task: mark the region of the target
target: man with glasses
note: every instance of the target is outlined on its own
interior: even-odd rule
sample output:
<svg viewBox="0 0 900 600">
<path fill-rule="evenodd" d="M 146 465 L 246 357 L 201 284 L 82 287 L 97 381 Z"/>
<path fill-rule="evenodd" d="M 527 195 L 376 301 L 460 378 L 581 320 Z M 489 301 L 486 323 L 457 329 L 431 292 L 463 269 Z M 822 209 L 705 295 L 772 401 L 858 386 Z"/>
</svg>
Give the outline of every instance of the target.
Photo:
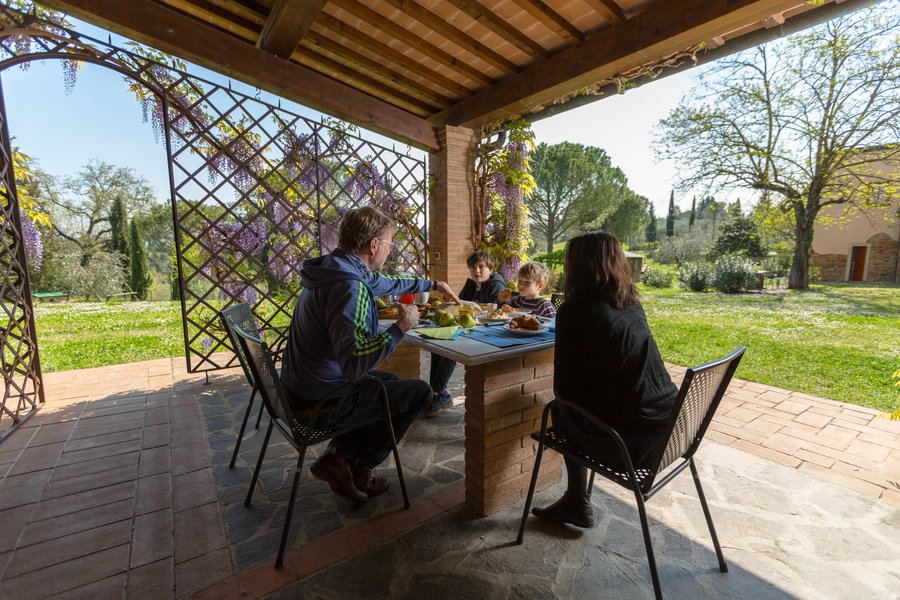
<svg viewBox="0 0 900 600">
<path fill-rule="evenodd" d="M 380 378 L 387 391 L 397 441 L 431 402 L 431 388 L 422 380 L 400 380 L 393 374 L 374 370 L 394 351 L 406 332 L 419 322 L 416 306 L 400 304 L 396 322 L 380 333 L 375 297 L 393 294 L 413 293 L 437 289 L 459 302 L 446 283 L 409 276 L 387 276 L 379 273 L 394 246 L 395 223 L 373 206 L 350 210 L 341 221 L 338 249 L 331 253 L 305 262 L 301 269 L 303 291 L 293 313 L 282 369 L 282 383 L 287 398 L 300 417 L 322 399 L 331 398 L 318 418 L 332 424 L 348 425 L 380 416 L 383 409 L 371 381 L 362 379 L 366 374 Z M 390 456 L 392 446 L 381 422 L 333 438 L 326 452 L 310 469 L 315 477 L 328 483 L 334 492 L 356 502 L 362 502 L 385 492 L 390 484 L 385 478 L 374 477 L 374 468 Z"/>
</svg>

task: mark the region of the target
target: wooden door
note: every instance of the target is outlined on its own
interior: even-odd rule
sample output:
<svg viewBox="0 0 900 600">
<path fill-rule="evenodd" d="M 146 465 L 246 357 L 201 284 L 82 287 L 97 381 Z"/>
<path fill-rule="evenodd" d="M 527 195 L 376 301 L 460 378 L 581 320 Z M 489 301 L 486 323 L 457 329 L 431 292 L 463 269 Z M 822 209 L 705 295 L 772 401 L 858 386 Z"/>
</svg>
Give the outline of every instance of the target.
<svg viewBox="0 0 900 600">
<path fill-rule="evenodd" d="M 849 274 L 849 281 L 863 281 L 864 277 L 867 247 L 865 246 L 853 246 L 851 253 L 851 260 Z"/>
</svg>

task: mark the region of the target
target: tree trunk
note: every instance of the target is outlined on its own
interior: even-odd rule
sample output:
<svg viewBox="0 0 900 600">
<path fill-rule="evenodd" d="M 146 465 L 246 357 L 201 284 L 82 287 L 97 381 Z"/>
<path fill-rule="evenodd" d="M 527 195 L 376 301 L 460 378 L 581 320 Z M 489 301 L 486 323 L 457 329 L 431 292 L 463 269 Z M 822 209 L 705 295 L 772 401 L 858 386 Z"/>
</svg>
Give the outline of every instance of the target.
<svg viewBox="0 0 900 600">
<path fill-rule="evenodd" d="M 811 214 L 801 206 L 795 207 L 796 227 L 796 237 L 791 268 L 788 279 L 788 289 L 805 290 L 809 288 L 809 255 L 813 234 L 813 224 L 815 217 L 815 213 Z"/>
</svg>

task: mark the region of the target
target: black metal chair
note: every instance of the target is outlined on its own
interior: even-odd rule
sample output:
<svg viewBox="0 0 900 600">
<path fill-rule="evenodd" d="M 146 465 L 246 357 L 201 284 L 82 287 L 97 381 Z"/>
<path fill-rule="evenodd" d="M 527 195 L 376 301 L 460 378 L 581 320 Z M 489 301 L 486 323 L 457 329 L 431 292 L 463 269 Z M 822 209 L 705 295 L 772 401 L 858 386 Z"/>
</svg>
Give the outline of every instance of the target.
<svg viewBox="0 0 900 600">
<path fill-rule="evenodd" d="M 410 503 L 404 479 L 390 412 L 387 392 L 382 381 L 375 377 L 367 376 L 364 380 L 370 382 L 382 401 L 384 417 L 341 427 L 318 424 L 318 417 L 323 406 L 333 399 L 327 398 L 319 401 L 311 411 L 308 420 L 304 422 L 296 418 L 282 391 L 280 378 L 276 373 L 271 355 L 264 341 L 235 325 L 234 330 L 242 346 L 255 382 L 271 419 L 265 435 L 245 502 L 246 507 L 250 505 L 272 431 L 276 427 L 298 453 L 297 462 L 275 567 L 280 568 L 282 564 L 295 502 L 299 479 L 308 447 L 371 424 L 383 421 L 393 445 L 393 453 L 405 507 L 409 509 Z"/>
<path fill-rule="evenodd" d="M 540 432 L 531 435 L 539 442 L 534 468 L 517 539 L 518 545 L 523 542 L 526 524 L 535 489 L 544 448 L 549 447 L 591 470 L 587 493 L 591 494 L 595 474 L 599 474 L 632 491 L 636 499 L 656 599 L 662 599 L 661 588 L 651 541 L 645 506 L 645 502 L 686 468 L 690 468 L 715 549 L 721 572 L 727 572 L 727 568 L 693 459 L 695 453 L 746 349 L 741 346 L 724 358 L 687 370 L 666 428 L 666 443 L 662 444 L 650 463 L 653 467 L 635 469 L 628 451 L 622 439 L 616 431 L 580 406 L 560 399 L 553 400 L 544 408 Z M 589 422 L 604 432 L 614 441 L 625 469 L 607 467 L 602 458 L 590 455 L 576 446 L 553 427 L 548 427 L 548 417 L 555 406 L 562 406 Z M 677 461 L 681 461 L 656 483 L 657 475 Z"/>
<path fill-rule="evenodd" d="M 229 339 L 251 389 L 251 393 L 230 463 L 229 468 L 233 469 L 238 455 L 247 423 L 252 410 L 253 403 L 258 390 L 243 349 L 234 330 L 235 327 L 240 327 L 245 331 L 256 337 L 262 337 L 249 305 L 245 301 L 222 310 L 219 314 L 220 319 Z M 264 409 L 263 403 L 261 401 L 255 427 L 259 428 Z M 276 352 L 272 360 L 277 360 L 280 353 Z"/>
<path fill-rule="evenodd" d="M 551 296 L 551 302 L 554 308 L 554 309 L 558 311 L 563 302 L 564 302 L 565 298 L 564 294 L 560 293 L 552 293 Z"/>
</svg>

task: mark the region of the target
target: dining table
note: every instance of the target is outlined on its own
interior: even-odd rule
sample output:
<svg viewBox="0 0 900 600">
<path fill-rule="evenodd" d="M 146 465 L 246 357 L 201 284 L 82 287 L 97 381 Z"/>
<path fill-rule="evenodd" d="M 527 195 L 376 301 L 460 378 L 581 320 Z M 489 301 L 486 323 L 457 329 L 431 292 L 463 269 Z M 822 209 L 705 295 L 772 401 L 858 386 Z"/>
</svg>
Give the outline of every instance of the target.
<svg viewBox="0 0 900 600">
<path fill-rule="evenodd" d="M 528 489 L 538 443 L 531 438 L 531 433 L 539 430 L 543 408 L 553 397 L 554 321 L 543 323 L 541 332 L 522 333 L 509 330 L 503 323 L 459 329 L 451 339 L 430 339 L 432 328 L 424 327 L 408 331 L 400 346 L 411 346 L 454 360 L 465 367 L 465 496 L 467 504 L 479 515 L 486 516 L 524 499 Z M 537 490 L 543 489 L 559 481 L 562 474 L 562 459 L 553 452 L 543 458 Z M 388 326 L 394 321 L 381 321 L 382 328 Z"/>
</svg>

